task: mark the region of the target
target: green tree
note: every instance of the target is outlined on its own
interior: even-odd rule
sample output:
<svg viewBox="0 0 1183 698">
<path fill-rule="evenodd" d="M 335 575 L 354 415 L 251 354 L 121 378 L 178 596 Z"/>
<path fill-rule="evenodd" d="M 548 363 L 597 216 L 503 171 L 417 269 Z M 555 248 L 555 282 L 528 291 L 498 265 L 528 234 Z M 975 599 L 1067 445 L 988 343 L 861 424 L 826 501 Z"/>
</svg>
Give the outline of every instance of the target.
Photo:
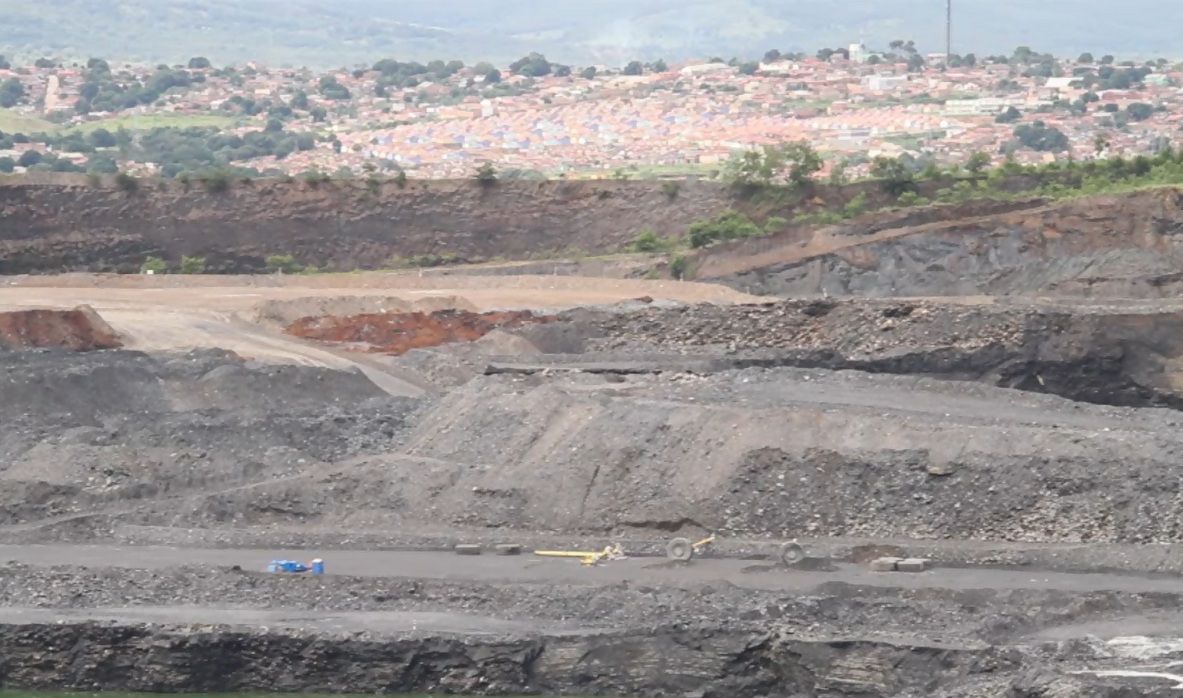
<svg viewBox="0 0 1183 698">
<path fill-rule="evenodd" d="M 303 90 L 297 90 L 293 95 L 290 104 L 293 108 L 307 110 L 309 105 L 308 94 Z"/>
<path fill-rule="evenodd" d="M 1083 64 L 1091 64 L 1094 62 L 1094 58 L 1092 54 L 1088 52 L 1084 52 L 1078 57 L 1077 62 Z"/>
<path fill-rule="evenodd" d="M 697 221 L 690 226 L 687 239 L 692 248 L 698 248 L 705 247 L 714 243 L 762 235 L 764 231 L 740 212 L 729 210 L 722 213 L 715 218 L 707 221 Z"/>
<path fill-rule="evenodd" d="M 828 178 L 829 184 L 833 186 L 841 186 L 847 184 L 849 180 L 847 171 L 850 164 L 845 158 L 835 163 L 831 169 Z"/>
<path fill-rule="evenodd" d="M 679 253 L 673 253 L 670 257 L 668 268 L 672 277 L 678 280 L 683 279 L 689 267 L 689 261 L 685 254 Z"/>
<path fill-rule="evenodd" d="M 335 76 L 331 75 L 326 75 L 321 78 L 318 83 L 318 90 L 321 95 L 327 99 L 342 101 L 350 100 L 352 96 L 348 88 L 338 82 Z"/>
<path fill-rule="evenodd" d="M 327 110 L 322 106 L 318 105 L 313 107 L 309 110 L 309 114 L 314 122 L 324 122 L 327 118 Z"/>
<path fill-rule="evenodd" d="M 275 273 L 284 273 L 289 274 L 294 273 L 298 273 L 303 270 L 303 267 L 295 261 L 291 255 L 285 254 L 280 255 L 270 255 L 265 258 L 264 262 L 268 271 Z"/>
<path fill-rule="evenodd" d="M 1021 118 L 1021 112 L 1013 106 L 1009 106 L 995 118 L 995 123 L 1012 123 Z"/>
<path fill-rule="evenodd" d="M 643 64 L 639 61 L 634 60 L 627 64 L 622 71 L 622 74 L 632 76 L 638 76 L 643 74 Z"/>
<path fill-rule="evenodd" d="M 484 82 L 487 84 L 493 84 L 500 83 L 502 79 L 501 71 L 493 69 L 484 75 Z"/>
<path fill-rule="evenodd" d="M 589 66 L 583 69 L 580 74 L 582 78 L 589 80 L 594 79 L 597 75 L 597 69 L 593 66 Z"/>
<path fill-rule="evenodd" d="M 19 78 L 12 77 L 0 83 L 0 107 L 9 108 L 15 106 L 27 95 L 23 84 Z"/>
<path fill-rule="evenodd" d="M 86 167 L 87 172 L 99 174 L 114 174 L 118 172 L 118 166 L 116 160 L 109 155 L 104 154 L 91 157 L 88 159 Z"/>
<path fill-rule="evenodd" d="M 659 236 L 655 231 L 650 228 L 646 228 L 639 232 L 630 245 L 631 251 L 641 253 L 648 253 L 668 250 L 671 242 Z"/>
<path fill-rule="evenodd" d="M 1055 127 L 1049 127 L 1042 121 L 1038 120 L 1030 124 L 1021 124 L 1015 129 L 1013 134 L 1022 146 L 1026 147 L 1039 152 L 1060 152 L 1068 149 L 1069 141 L 1066 135 Z"/>
<path fill-rule="evenodd" d="M 17 161 L 17 165 L 21 167 L 30 167 L 39 164 L 43 159 L 43 155 L 39 151 L 33 150 L 27 150 L 20 155 Z"/>
<path fill-rule="evenodd" d="M 115 136 L 106 129 L 101 127 L 91 132 L 89 136 L 89 140 L 94 147 L 99 148 L 115 147 L 117 143 Z"/>
<path fill-rule="evenodd" d="M 843 212 L 845 216 L 851 218 L 856 217 L 865 212 L 868 204 L 868 200 L 865 192 L 861 192 L 846 203 L 843 208 Z"/>
<path fill-rule="evenodd" d="M 668 67 L 666 63 L 663 59 L 659 59 L 653 63 L 652 68 L 653 71 L 659 73 L 663 73 L 667 71 Z"/>
<path fill-rule="evenodd" d="M 812 177 L 823 168 L 824 163 L 821 157 L 808 141 L 800 140 L 783 145 L 780 149 L 783 160 L 788 169 L 787 176 L 790 183 L 800 186 L 812 181 Z"/>
<path fill-rule="evenodd" d="M 7 70 L 11 69 L 11 65 L 10 61 L 6 59 L 5 55 L 0 55 L 0 70 Z"/>
<path fill-rule="evenodd" d="M 204 57 L 193 57 L 188 61 L 187 68 L 193 70 L 200 70 L 209 69 L 211 65 L 210 61 Z"/>
<path fill-rule="evenodd" d="M 497 182 L 497 173 L 492 163 L 488 162 L 483 162 L 477 169 L 475 175 L 476 180 L 483 186 L 491 186 Z"/>
<path fill-rule="evenodd" d="M 984 171 L 991 163 L 991 157 L 987 154 L 979 151 L 971 154 L 968 159 L 965 165 L 966 170 L 972 174 L 977 175 Z"/>
<path fill-rule="evenodd" d="M 541 77 L 552 73 L 552 64 L 547 60 L 545 56 L 534 51 L 527 56 L 517 60 L 509 65 L 510 70 L 515 74 L 530 77 Z"/>
<path fill-rule="evenodd" d="M 763 186 L 770 184 L 784 166 L 780 153 L 768 145 L 759 150 L 750 149 L 730 159 L 725 166 L 725 178 L 733 184 L 744 187 Z"/>
<path fill-rule="evenodd" d="M 206 262 L 205 258 L 201 257 L 182 256 L 180 264 L 180 273 L 190 275 L 202 274 L 205 270 Z"/>
<path fill-rule="evenodd" d="M 802 140 L 776 146 L 766 145 L 759 149 L 749 149 L 728 162 L 726 178 L 734 184 L 742 186 L 767 186 L 783 175 L 791 184 L 799 186 L 809 182 L 814 174 L 822 169 L 824 162 L 820 156 L 807 141 Z"/>
<path fill-rule="evenodd" d="M 914 177 L 910 169 L 902 159 L 879 156 L 872 161 L 869 174 L 874 178 L 882 181 L 884 189 L 892 195 L 897 197 L 906 192 L 914 189 Z"/>
<path fill-rule="evenodd" d="M 741 74 L 750 76 L 755 74 L 759 68 L 759 64 L 755 62 L 745 62 L 739 66 L 738 71 Z"/>
<path fill-rule="evenodd" d="M 1149 104 L 1137 102 L 1129 104 L 1126 109 L 1129 118 L 1133 121 L 1143 121 L 1150 118 L 1153 114 L 1153 107 Z"/>
<path fill-rule="evenodd" d="M 1097 155 L 1099 155 L 1109 147 L 1110 143 L 1106 134 L 1102 133 L 1097 133 L 1093 140 L 1094 150 Z"/>
<path fill-rule="evenodd" d="M 161 274 L 166 272 L 167 266 L 164 260 L 155 256 L 148 256 L 141 266 L 141 273 Z"/>
<path fill-rule="evenodd" d="M 16 161 L 12 158 L 8 156 L 0 156 L 0 172 L 7 173 L 12 173 L 17 165 Z"/>
</svg>

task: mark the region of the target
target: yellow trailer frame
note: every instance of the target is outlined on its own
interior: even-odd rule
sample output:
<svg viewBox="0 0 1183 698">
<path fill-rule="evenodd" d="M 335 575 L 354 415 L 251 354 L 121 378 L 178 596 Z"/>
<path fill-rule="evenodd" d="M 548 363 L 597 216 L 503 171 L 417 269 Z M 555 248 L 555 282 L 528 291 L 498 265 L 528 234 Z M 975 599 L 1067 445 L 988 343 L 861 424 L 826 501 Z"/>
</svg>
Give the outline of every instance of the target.
<svg viewBox="0 0 1183 698">
<path fill-rule="evenodd" d="M 603 550 L 594 552 L 584 551 L 557 551 L 553 550 L 533 551 L 535 556 L 556 557 L 579 558 L 582 565 L 594 565 L 606 560 L 619 560 L 627 557 L 621 547 L 617 545 L 606 546 Z"/>
</svg>

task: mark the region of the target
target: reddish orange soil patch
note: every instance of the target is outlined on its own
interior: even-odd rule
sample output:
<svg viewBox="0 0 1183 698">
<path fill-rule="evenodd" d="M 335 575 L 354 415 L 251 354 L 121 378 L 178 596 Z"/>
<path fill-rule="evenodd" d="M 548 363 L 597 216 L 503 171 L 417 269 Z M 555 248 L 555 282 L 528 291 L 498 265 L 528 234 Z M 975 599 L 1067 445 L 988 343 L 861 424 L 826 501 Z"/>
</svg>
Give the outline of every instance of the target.
<svg viewBox="0 0 1183 698">
<path fill-rule="evenodd" d="M 9 349 L 64 348 L 80 351 L 115 348 L 123 346 L 117 334 L 100 316 L 87 306 L 81 306 L 72 310 L 35 309 L 0 313 L 0 348 Z"/>
<path fill-rule="evenodd" d="M 436 347 L 446 343 L 475 341 L 495 329 L 513 327 L 531 323 L 545 323 L 555 320 L 554 316 L 536 315 L 528 311 L 515 311 L 478 313 L 464 310 L 443 310 L 430 313 L 417 312 L 365 314 L 349 316 L 329 316 L 301 318 L 287 327 L 285 331 L 295 336 L 322 341 L 368 345 L 368 351 L 400 355 L 412 349 Z"/>
</svg>

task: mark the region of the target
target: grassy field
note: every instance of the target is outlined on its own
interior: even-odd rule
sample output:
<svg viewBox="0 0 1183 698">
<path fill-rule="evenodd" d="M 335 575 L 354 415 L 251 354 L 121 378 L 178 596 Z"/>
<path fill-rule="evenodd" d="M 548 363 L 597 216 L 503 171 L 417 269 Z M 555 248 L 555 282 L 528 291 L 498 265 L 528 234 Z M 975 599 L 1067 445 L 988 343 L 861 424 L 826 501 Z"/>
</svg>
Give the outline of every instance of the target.
<svg viewBox="0 0 1183 698">
<path fill-rule="evenodd" d="M 0 132 L 29 134 L 41 132 L 50 133 L 61 133 L 73 131 L 88 133 L 100 128 L 115 131 L 122 128 L 132 131 L 140 131 L 160 127 L 208 127 L 229 128 L 239 125 L 243 121 L 235 117 L 216 114 L 177 114 L 169 113 L 124 115 L 89 122 L 76 126 L 54 124 L 37 116 L 6 109 L 0 109 Z"/>
<path fill-rule="evenodd" d="M 113 131 L 123 128 L 130 131 L 145 130 L 161 127 L 172 127 L 179 128 L 212 126 L 222 128 L 230 128 L 240 124 L 239 118 L 215 114 L 183 114 L 163 113 L 161 114 L 142 114 L 118 116 L 86 123 L 76 127 L 61 129 L 68 131 L 77 131 L 88 133 L 101 127 Z"/>
<path fill-rule="evenodd" d="M 43 131 L 47 132 L 55 130 L 55 125 L 36 116 L 19 112 L 9 109 L 0 109 L 0 132 L 9 133 L 33 133 Z"/>
<path fill-rule="evenodd" d="M 686 163 L 672 165 L 646 164 L 630 165 L 608 170 L 601 169 L 575 170 L 567 173 L 568 179 L 615 179 L 618 172 L 623 174 L 628 179 L 633 180 L 652 179 L 662 177 L 686 177 L 690 176 L 709 177 L 711 173 L 722 169 L 723 164 L 711 164 Z"/>
</svg>

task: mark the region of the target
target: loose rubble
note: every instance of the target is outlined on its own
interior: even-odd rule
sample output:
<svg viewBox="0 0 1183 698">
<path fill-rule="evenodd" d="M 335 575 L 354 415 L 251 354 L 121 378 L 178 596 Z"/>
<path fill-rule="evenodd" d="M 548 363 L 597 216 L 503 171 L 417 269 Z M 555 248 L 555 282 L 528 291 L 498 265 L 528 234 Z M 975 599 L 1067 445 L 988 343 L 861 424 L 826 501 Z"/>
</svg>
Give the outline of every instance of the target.
<svg viewBox="0 0 1183 698">
<path fill-rule="evenodd" d="M 1087 671 L 1128 666 L 1132 660 L 1093 635 L 1115 618 L 1137 635 L 1143 617 L 1171 613 L 1181 600 L 1175 592 L 949 588 L 925 584 L 946 566 L 979 564 L 1088 568 L 1085 552 L 1027 554 L 1027 545 L 1110 546 L 1106 565 L 1126 571 L 1176 571 L 1183 563 L 1177 468 L 1183 444 L 1172 372 L 1180 315 L 1169 307 L 1134 304 L 961 303 L 821 299 L 729 308 L 638 303 L 541 315 L 416 314 L 457 331 L 420 345 L 397 312 L 350 319 L 318 340 L 363 341 L 375 364 L 431 387 L 422 398 L 392 397 L 359 372 L 259 363 L 216 349 L 163 355 L 55 341 L 53 349 L 0 352 L 0 481 L 0 543 L 125 542 L 157 535 L 178 546 L 216 539 L 239 546 L 336 540 L 341 548 L 426 539 L 458 564 L 530 563 L 528 545 L 544 537 L 595 548 L 622 540 L 643 555 L 662 550 L 669 539 L 718 535 L 720 556 L 765 550 L 737 575 L 823 574 L 860 564 L 884 586 L 821 581 L 800 592 L 769 591 L 717 579 L 670 584 L 645 579 L 516 584 L 417 577 L 293 577 L 230 567 L 0 566 L 0 646 L 11 686 L 135 690 L 291 690 L 525 692 L 591 691 L 609 694 L 1044 696 L 1067 690 L 1116 697 L 1131 684 Z M 766 551 L 799 537 L 818 564 L 782 570 Z M 215 678 L 198 668 L 231 653 L 242 661 Z M 85 647 L 85 658 L 67 663 L 55 648 L 32 654 L 29 647 Z M 818 541 L 863 541 L 833 558 Z M 121 646 L 120 674 L 98 659 Z M 334 327 L 334 319 L 308 319 L 301 327 Z M 271 322 L 293 308 L 271 308 Z"/>
</svg>

